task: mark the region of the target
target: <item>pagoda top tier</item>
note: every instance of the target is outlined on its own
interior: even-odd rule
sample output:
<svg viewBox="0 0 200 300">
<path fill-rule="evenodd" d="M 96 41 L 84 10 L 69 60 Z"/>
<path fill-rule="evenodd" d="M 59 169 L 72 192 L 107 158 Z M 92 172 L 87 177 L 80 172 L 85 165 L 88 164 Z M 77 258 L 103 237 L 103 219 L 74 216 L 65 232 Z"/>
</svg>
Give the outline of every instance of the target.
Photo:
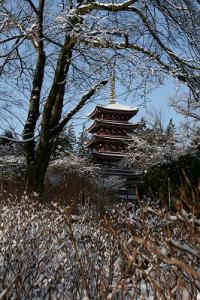
<svg viewBox="0 0 200 300">
<path fill-rule="evenodd" d="M 132 111 L 136 111 L 134 110 L 138 111 L 138 108 L 134 107 L 127 106 L 119 103 L 110 103 L 110 104 L 105 107 L 105 108 L 115 110 L 119 110 Z"/>
<path fill-rule="evenodd" d="M 138 110 L 138 108 L 136 107 L 132 107 L 124 105 L 117 103 L 110 103 L 109 105 L 105 106 L 101 106 L 97 105 L 94 110 L 90 113 L 87 115 L 92 119 L 101 119 L 101 116 L 106 114 L 113 115 L 124 115 L 128 118 L 127 119 L 133 118 L 132 117 L 137 114 Z"/>
</svg>

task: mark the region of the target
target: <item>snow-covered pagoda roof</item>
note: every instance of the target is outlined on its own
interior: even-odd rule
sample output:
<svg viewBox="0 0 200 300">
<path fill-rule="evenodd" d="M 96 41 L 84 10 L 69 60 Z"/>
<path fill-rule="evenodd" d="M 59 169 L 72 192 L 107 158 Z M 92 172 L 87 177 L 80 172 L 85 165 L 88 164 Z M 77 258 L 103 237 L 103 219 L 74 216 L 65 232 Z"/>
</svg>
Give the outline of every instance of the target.
<svg viewBox="0 0 200 300">
<path fill-rule="evenodd" d="M 112 103 L 108 105 L 104 108 L 106 108 L 114 110 L 118 110 L 133 111 L 138 111 L 138 108 L 136 107 L 134 107 L 123 105 L 119 103 Z"/>
<path fill-rule="evenodd" d="M 91 118 L 95 118 L 97 114 L 103 112 L 114 113 L 125 114 L 130 116 L 131 117 L 135 115 L 138 111 L 138 109 L 137 107 L 133 107 L 124 105 L 117 103 L 111 103 L 106 106 L 103 106 L 97 105 L 93 111 L 87 115 L 87 116 Z"/>
</svg>

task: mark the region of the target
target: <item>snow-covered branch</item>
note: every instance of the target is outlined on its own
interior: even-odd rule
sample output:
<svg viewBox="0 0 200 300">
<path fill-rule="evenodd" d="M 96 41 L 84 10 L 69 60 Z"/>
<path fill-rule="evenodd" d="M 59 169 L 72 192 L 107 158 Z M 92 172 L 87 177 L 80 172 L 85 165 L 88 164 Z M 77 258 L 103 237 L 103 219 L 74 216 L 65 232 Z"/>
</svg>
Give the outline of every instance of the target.
<svg viewBox="0 0 200 300">
<path fill-rule="evenodd" d="M 129 0 L 121 3 L 112 3 L 95 2 L 89 3 L 91 4 L 82 5 L 77 9 L 77 13 L 84 14 L 93 10 L 93 9 L 102 10 L 112 11 L 114 12 L 119 11 L 123 11 L 123 10 L 128 8 L 129 7 L 133 4 L 139 1 L 137 0 Z"/>
<path fill-rule="evenodd" d="M 52 129 L 52 136 L 53 136 L 62 130 L 64 127 L 73 116 L 82 109 L 82 108 L 86 103 L 97 91 L 98 90 L 104 86 L 108 83 L 108 80 L 104 80 L 94 85 L 89 91 L 84 94 L 77 104 L 76 107 L 71 110 L 67 115 L 56 127 Z"/>
<path fill-rule="evenodd" d="M 175 160 L 183 153 L 184 149 L 181 149 L 178 143 L 178 139 L 175 130 L 174 125 L 171 121 L 168 126 L 165 130 L 160 128 L 160 124 L 157 128 L 145 128 L 136 132 L 132 135 L 132 140 L 129 146 L 128 150 L 126 154 L 126 158 L 127 162 L 136 168 L 143 171 L 156 164 L 168 162 L 172 160 Z"/>
</svg>

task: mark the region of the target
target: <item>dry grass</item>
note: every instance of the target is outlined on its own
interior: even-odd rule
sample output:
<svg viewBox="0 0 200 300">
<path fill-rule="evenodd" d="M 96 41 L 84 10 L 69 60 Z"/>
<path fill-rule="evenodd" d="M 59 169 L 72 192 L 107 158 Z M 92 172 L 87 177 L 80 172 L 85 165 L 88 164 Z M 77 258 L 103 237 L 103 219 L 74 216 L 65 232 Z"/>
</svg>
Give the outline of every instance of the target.
<svg viewBox="0 0 200 300">
<path fill-rule="evenodd" d="M 83 206 L 73 203 L 66 205 L 55 203 L 45 203 L 39 204 L 37 199 L 28 197 L 24 194 L 21 198 L 4 193 L 1 197 L 0 214 L 0 299 L 88 299 L 123 299 L 127 300 L 132 299 L 197 299 L 197 295 L 200 291 L 200 221 L 194 210 L 189 213 L 184 210 L 180 201 L 177 204 L 176 214 L 139 201 L 137 211 L 132 204 L 117 204 L 110 209 L 104 210 L 104 214 L 98 214 L 98 210 L 91 210 L 87 204 Z"/>
</svg>

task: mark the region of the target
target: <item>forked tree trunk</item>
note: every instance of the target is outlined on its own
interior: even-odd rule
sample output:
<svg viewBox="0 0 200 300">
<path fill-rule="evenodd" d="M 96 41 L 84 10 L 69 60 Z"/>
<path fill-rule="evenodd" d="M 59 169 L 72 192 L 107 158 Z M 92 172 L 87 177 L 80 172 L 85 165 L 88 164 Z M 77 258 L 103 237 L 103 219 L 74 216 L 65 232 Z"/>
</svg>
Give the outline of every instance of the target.
<svg viewBox="0 0 200 300">
<path fill-rule="evenodd" d="M 27 183 L 28 191 L 35 192 L 39 193 L 41 195 L 43 190 L 44 180 L 47 168 L 50 161 L 52 146 L 52 139 L 62 131 L 64 127 L 71 119 L 86 103 L 95 93 L 98 89 L 98 88 L 106 85 L 108 81 L 104 80 L 94 86 L 85 94 L 82 97 L 76 106 L 68 113 L 64 119 L 60 122 L 64 94 L 62 90 L 57 95 L 61 103 L 59 108 L 60 109 L 56 108 L 56 115 L 54 116 L 52 112 L 54 106 L 51 102 L 52 100 L 49 95 L 48 100 L 45 105 L 46 106 L 43 115 L 42 125 L 42 129 L 40 133 L 39 144 L 36 148 L 35 140 L 25 142 L 24 146 L 24 150 L 26 155 L 27 169 Z M 53 119 L 54 121 L 56 120 L 55 124 L 48 124 Z M 49 111 L 49 106 L 52 106 L 51 110 Z M 34 135 L 34 131 L 30 134 Z M 51 119 L 52 114 L 54 118 Z M 54 127 L 54 130 L 51 128 Z"/>
</svg>

